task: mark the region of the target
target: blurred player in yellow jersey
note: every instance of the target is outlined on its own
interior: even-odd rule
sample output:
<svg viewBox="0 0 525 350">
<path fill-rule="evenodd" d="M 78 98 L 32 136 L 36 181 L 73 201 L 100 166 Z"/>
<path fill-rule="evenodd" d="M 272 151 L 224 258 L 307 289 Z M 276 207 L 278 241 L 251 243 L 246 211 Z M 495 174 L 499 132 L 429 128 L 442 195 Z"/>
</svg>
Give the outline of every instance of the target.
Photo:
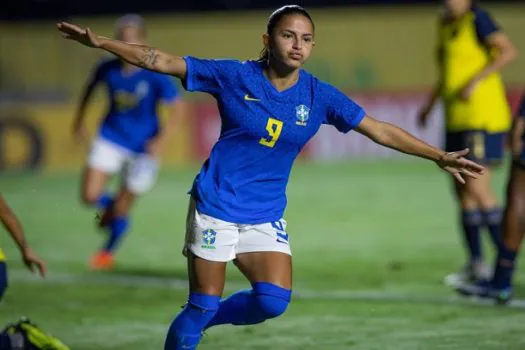
<svg viewBox="0 0 525 350">
<path fill-rule="evenodd" d="M 19 221 L 16 216 L 0 194 L 0 220 L 5 228 L 10 234 L 20 250 L 24 264 L 33 272 L 37 269 L 41 276 L 44 276 L 46 269 L 45 264 L 32 250 L 27 243 L 25 237 L 23 229 Z M 5 256 L 0 248 L 0 301 L 7 287 L 7 270 L 5 262 Z"/>
<path fill-rule="evenodd" d="M 477 179 L 469 179 L 464 187 L 455 183 L 455 191 L 460 210 L 461 224 L 469 255 L 467 263 L 459 273 L 447 276 L 446 282 L 450 284 L 472 280 L 487 278 L 490 273 L 483 261 L 480 238 L 480 229 L 485 226 L 489 231 L 493 242 L 498 245 L 500 233 L 501 210 L 491 186 L 491 174 L 490 167 L 500 163 L 504 154 L 504 138 L 511 125 L 511 113 L 499 71 L 517 57 L 517 50 L 509 39 L 486 11 L 480 8 L 478 2 L 473 0 L 444 0 L 445 9 L 439 21 L 438 52 L 439 80 L 430 99 L 420 112 L 419 119 L 420 126 L 425 126 L 430 112 L 439 97 L 444 104 L 446 123 L 446 151 L 469 148 L 470 152 L 469 157 L 479 163 L 486 165 L 485 174 Z"/>
</svg>

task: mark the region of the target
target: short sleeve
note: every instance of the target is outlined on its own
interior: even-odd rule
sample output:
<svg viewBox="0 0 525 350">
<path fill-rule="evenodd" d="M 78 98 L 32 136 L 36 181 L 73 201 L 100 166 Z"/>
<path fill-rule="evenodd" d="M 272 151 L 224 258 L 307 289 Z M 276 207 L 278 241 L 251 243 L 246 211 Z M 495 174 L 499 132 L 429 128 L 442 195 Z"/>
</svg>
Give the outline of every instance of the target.
<svg viewBox="0 0 525 350">
<path fill-rule="evenodd" d="M 521 101 L 518 111 L 518 117 L 524 118 L 525 120 L 525 94 L 524 94 Z"/>
<path fill-rule="evenodd" d="M 188 56 L 184 57 L 187 67 L 186 77 L 183 82 L 184 88 L 188 91 L 196 91 L 205 92 L 213 94 L 217 94 L 222 89 L 230 82 L 235 80 L 241 63 L 235 60 L 201 59 Z"/>
<path fill-rule="evenodd" d="M 323 89 L 322 97 L 326 106 L 326 116 L 323 124 L 333 125 L 339 132 L 346 133 L 357 127 L 365 115 L 364 109 L 340 91 L 334 87 L 326 84 L 322 89 Z"/>
<path fill-rule="evenodd" d="M 496 32 L 500 30 L 499 26 L 493 19 L 488 12 L 482 9 L 477 8 L 474 10 L 475 20 L 475 26 L 477 37 L 480 42 L 486 42 L 487 37 Z"/>
<path fill-rule="evenodd" d="M 166 103 L 170 103 L 174 101 L 178 98 L 179 94 L 176 86 L 174 80 L 170 77 L 166 75 L 158 74 L 158 80 L 159 96 L 162 101 Z"/>
<path fill-rule="evenodd" d="M 111 66 L 117 61 L 114 59 L 102 58 L 104 59 L 99 60 L 94 66 L 91 71 L 88 79 L 91 84 L 97 83 L 105 80 L 108 72 L 111 68 Z"/>
</svg>

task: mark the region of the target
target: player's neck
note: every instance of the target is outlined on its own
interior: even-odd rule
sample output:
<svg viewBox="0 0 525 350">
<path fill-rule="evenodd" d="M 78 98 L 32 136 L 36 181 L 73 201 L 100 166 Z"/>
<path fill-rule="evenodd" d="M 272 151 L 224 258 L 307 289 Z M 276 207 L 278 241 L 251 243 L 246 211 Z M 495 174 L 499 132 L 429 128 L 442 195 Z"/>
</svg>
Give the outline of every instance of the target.
<svg viewBox="0 0 525 350">
<path fill-rule="evenodd" d="M 299 69 L 294 69 L 292 70 L 284 68 L 282 69 L 277 68 L 266 65 L 264 72 L 265 76 L 278 91 L 283 91 L 291 87 L 296 84 L 299 78 Z"/>
<path fill-rule="evenodd" d="M 125 74 L 132 74 L 136 71 L 140 69 L 140 68 L 128 63 L 123 61 L 122 64 L 122 72 Z"/>
</svg>

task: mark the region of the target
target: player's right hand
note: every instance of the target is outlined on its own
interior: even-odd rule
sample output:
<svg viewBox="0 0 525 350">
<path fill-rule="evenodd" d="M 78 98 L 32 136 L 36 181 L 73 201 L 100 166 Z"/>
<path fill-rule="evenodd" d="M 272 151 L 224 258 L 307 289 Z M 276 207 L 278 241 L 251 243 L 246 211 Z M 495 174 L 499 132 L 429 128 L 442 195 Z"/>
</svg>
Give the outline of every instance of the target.
<svg viewBox="0 0 525 350">
<path fill-rule="evenodd" d="M 73 24 L 65 22 L 60 22 L 56 24 L 58 30 L 63 33 L 64 38 L 76 41 L 80 43 L 89 47 L 98 48 L 102 45 L 101 44 L 99 37 L 92 32 L 89 28 L 83 28 Z"/>
<path fill-rule="evenodd" d="M 45 277 L 46 271 L 47 270 L 45 262 L 38 257 L 32 250 L 31 248 L 25 248 L 22 252 L 22 259 L 27 268 L 32 272 L 35 273 L 35 267 L 41 277 Z"/>
</svg>

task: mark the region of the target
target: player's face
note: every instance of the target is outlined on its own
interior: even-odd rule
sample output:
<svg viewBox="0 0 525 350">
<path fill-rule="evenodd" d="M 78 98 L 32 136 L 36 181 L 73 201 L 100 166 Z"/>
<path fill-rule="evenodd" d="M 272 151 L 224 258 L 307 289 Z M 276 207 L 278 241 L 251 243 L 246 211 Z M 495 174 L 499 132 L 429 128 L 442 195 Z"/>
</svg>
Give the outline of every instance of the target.
<svg viewBox="0 0 525 350">
<path fill-rule="evenodd" d="M 135 26 L 128 26 L 121 28 L 118 34 L 118 39 L 125 42 L 139 44 L 144 44 L 144 40 L 141 29 Z"/>
<path fill-rule="evenodd" d="M 445 6 L 447 10 L 453 17 L 458 18 L 463 16 L 464 14 L 468 12 L 472 5 L 472 0 L 446 0 L 445 2 Z"/>
<path fill-rule="evenodd" d="M 301 15 L 289 15 L 282 18 L 276 26 L 271 36 L 268 41 L 272 55 L 276 59 L 287 67 L 294 69 L 300 68 L 310 55 L 314 44 L 314 32 L 312 24 L 309 19 Z"/>
</svg>

